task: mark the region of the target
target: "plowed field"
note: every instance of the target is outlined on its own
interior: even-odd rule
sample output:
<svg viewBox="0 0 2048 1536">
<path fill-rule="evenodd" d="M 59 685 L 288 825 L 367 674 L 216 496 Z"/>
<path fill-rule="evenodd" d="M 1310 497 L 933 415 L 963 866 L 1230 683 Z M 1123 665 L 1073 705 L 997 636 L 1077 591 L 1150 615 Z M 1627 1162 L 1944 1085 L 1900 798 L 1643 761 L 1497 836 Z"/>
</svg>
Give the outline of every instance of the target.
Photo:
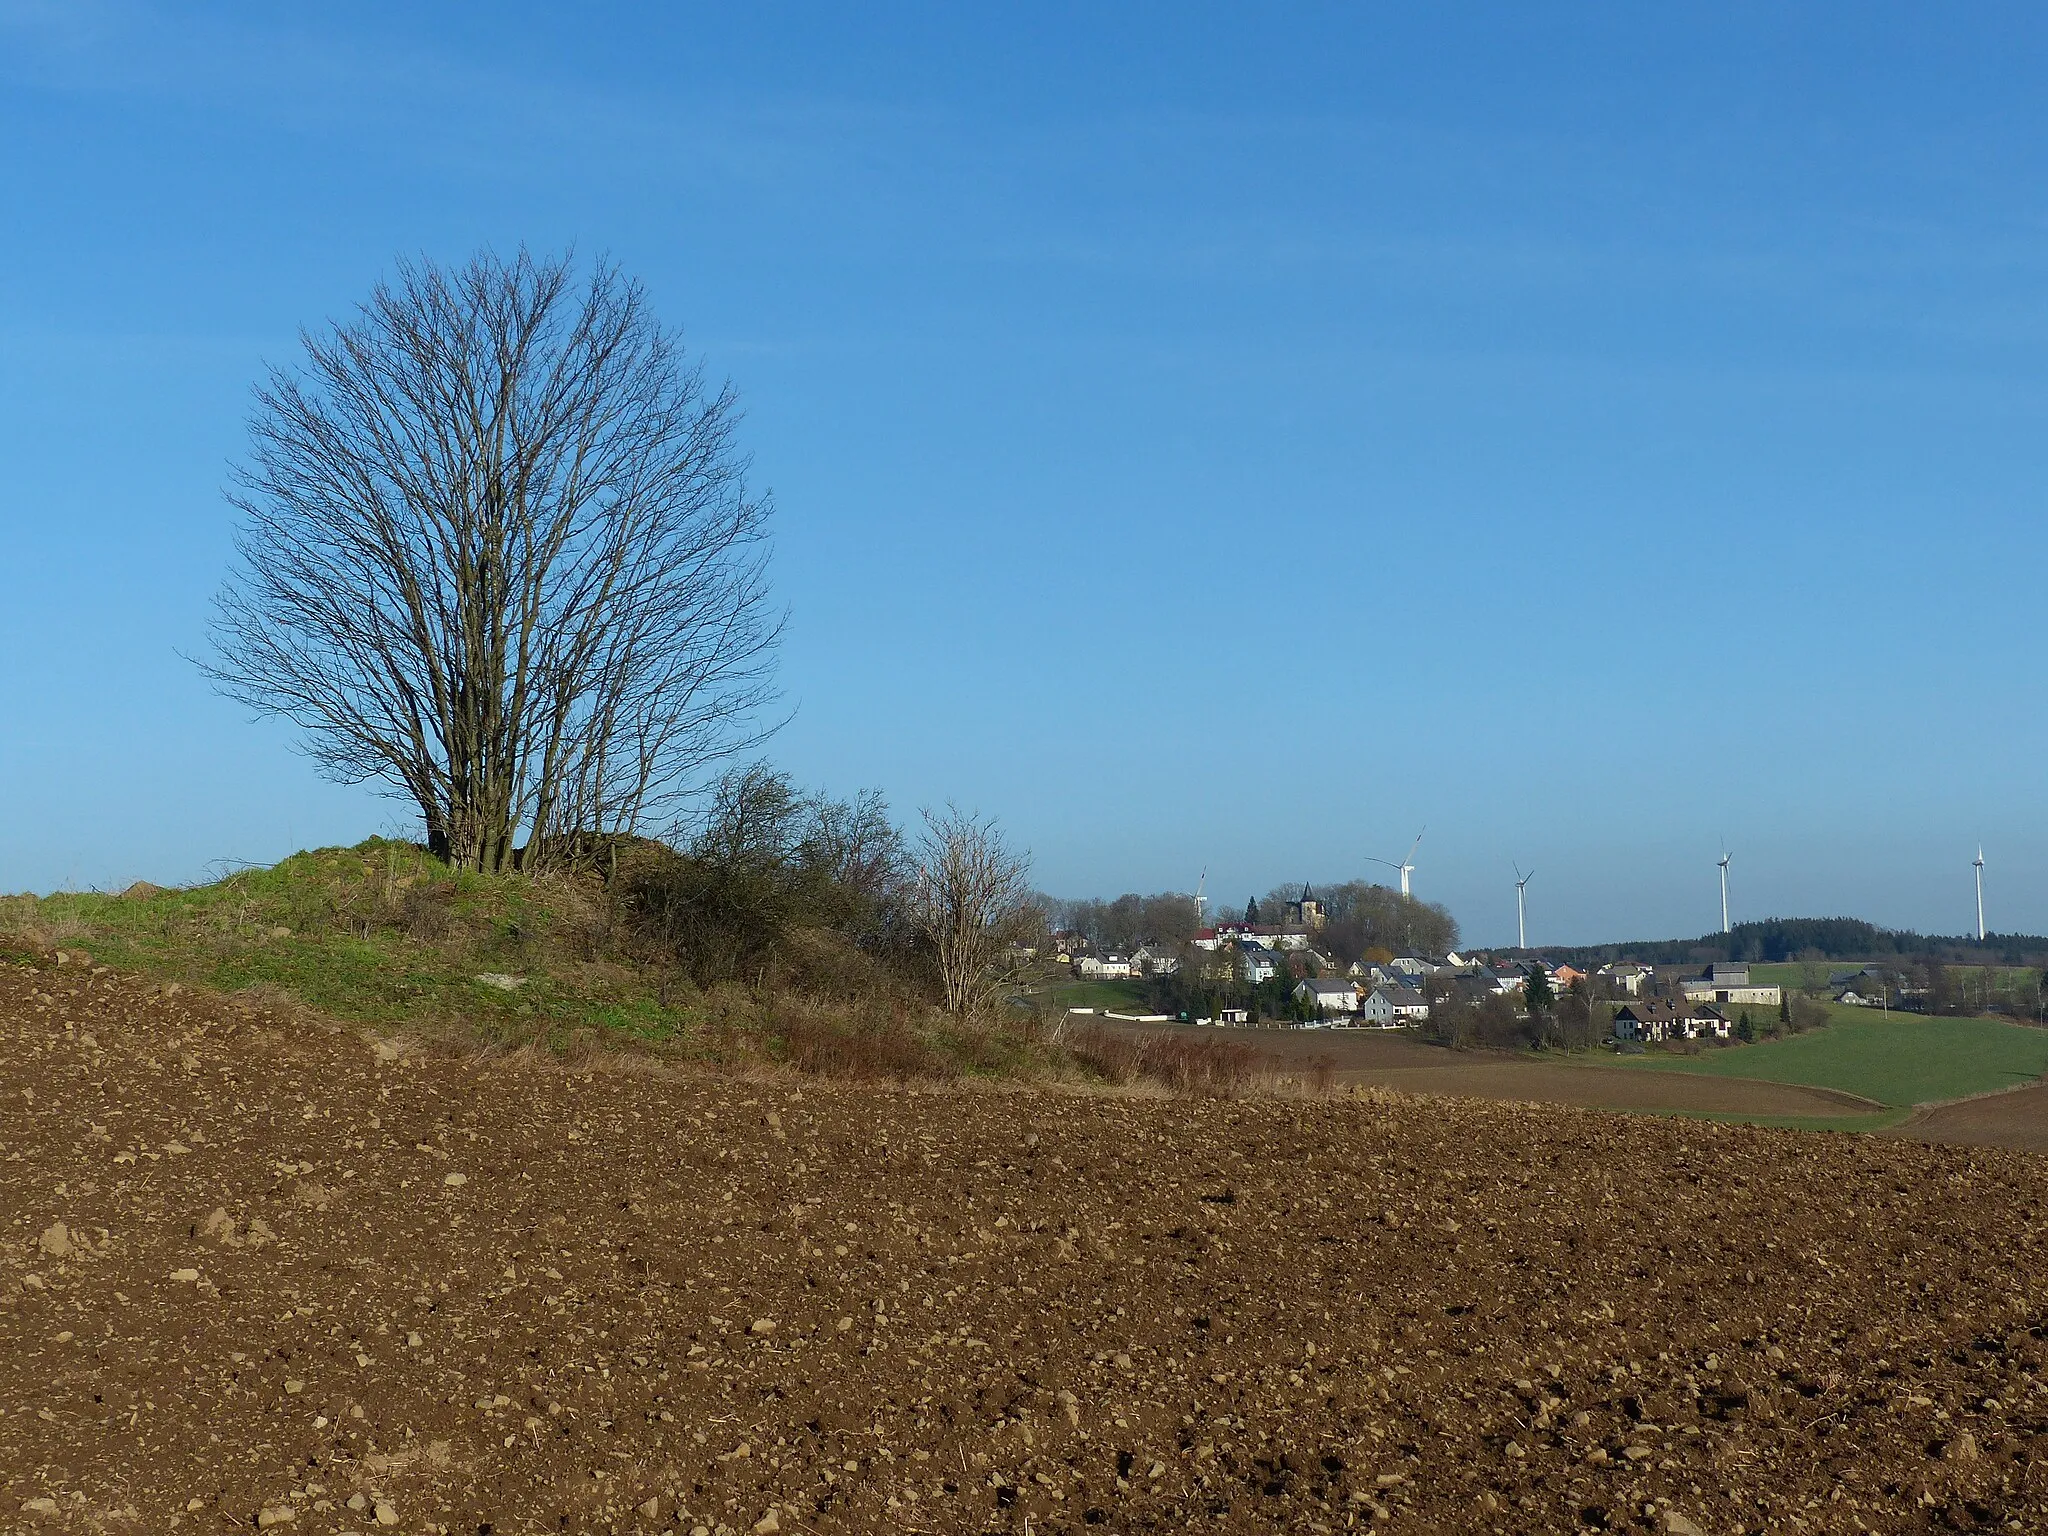
<svg viewBox="0 0 2048 1536">
<path fill-rule="evenodd" d="M 1922 1111 L 1897 1129 L 1895 1134 L 1954 1144 L 2011 1148 L 2048 1153 L 2048 1085 L 2038 1085 L 2007 1092 L 1966 1100 Z"/>
<path fill-rule="evenodd" d="M 2017 1154 L 1429 1099 L 1218 1101 L 1027 1092 L 929 1092 L 454 1060 L 380 1050 L 351 1033 L 78 970 L 2 966 L 0 985 L 0 1529 L 61 1531 L 819 1531 L 1880 1531 L 2048 1529 L 2048 1163 Z"/>
</svg>

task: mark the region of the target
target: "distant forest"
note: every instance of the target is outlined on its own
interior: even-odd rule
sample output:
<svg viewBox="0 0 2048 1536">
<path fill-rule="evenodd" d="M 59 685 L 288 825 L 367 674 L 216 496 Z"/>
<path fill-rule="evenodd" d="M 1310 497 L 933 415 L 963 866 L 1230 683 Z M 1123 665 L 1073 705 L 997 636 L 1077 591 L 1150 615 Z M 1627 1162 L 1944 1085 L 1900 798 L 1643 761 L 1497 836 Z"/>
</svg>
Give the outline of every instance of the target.
<svg viewBox="0 0 2048 1536">
<path fill-rule="evenodd" d="M 2029 965 L 2048 959 L 2048 936 L 1991 933 L 1981 944 L 1972 937 L 1923 935 L 1912 931 L 1885 929 L 1859 919 L 1837 918 L 1776 918 L 1736 924 L 1730 933 L 1713 932 L 1696 939 L 1657 940 L 1575 947 L 1544 946 L 1540 954 L 1580 966 L 1624 960 L 1655 964 L 1683 964 L 1719 961 L 1774 963 L 1806 961 L 1876 961 L 1905 958 L 1959 963 Z"/>
</svg>

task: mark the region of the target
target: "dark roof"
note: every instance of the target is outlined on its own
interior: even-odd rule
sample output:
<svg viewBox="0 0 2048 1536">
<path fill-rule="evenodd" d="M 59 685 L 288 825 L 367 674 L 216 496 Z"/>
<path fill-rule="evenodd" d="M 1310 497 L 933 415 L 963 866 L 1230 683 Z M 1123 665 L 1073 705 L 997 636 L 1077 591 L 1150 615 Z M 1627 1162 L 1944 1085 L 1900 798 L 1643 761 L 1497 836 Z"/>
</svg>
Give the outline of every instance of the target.
<svg viewBox="0 0 2048 1536">
<path fill-rule="evenodd" d="M 1615 1016 L 1617 1020 L 1625 1015 L 1638 1022 L 1667 1021 L 1681 1017 L 1681 1010 L 1674 1002 L 1664 999 L 1625 1003 L 1617 1009 Z"/>
</svg>

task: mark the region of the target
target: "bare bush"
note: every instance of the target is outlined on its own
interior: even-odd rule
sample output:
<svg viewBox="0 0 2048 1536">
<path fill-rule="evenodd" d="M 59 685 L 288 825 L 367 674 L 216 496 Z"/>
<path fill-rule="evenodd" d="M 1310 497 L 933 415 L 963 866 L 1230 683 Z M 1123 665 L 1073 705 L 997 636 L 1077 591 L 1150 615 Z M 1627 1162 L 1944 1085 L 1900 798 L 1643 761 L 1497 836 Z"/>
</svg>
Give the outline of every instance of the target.
<svg viewBox="0 0 2048 1536">
<path fill-rule="evenodd" d="M 1164 1031 L 1139 1033 L 1109 1030 L 1097 1025 L 1074 1032 L 1064 1042 L 1072 1055 L 1113 1083 L 1124 1085 L 1148 1078 L 1176 1092 L 1212 1096 L 1230 1096 L 1242 1092 L 1255 1076 L 1261 1060 L 1259 1052 L 1242 1042 L 1198 1039 Z"/>
<path fill-rule="evenodd" d="M 780 1022 L 779 1036 L 786 1064 L 806 1074 L 846 1079 L 907 1081 L 952 1077 L 951 1065 L 931 1046 L 899 1021 L 884 1019 L 849 1020 L 822 1014 L 797 1014 Z"/>
<path fill-rule="evenodd" d="M 1038 925 L 1029 885 L 1029 856 L 1009 848 L 993 819 L 980 818 L 949 805 L 943 813 L 924 811 L 925 828 L 909 905 L 915 925 L 929 944 L 938 966 L 947 1010 L 962 1016 L 986 1007 L 1014 978 L 1022 964 L 1017 945 Z"/>
<path fill-rule="evenodd" d="M 902 934 L 898 903 L 908 860 L 880 794 L 866 790 L 845 801 L 799 791 L 787 775 L 753 764 L 729 772 L 717 782 L 698 827 L 681 849 L 646 842 L 619 854 L 614 888 L 637 938 L 679 964 L 700 987 L 738 979 L 756 985 L 793 970 L 810 983 L 849 993 L 869 990 Z"/>
</svg>

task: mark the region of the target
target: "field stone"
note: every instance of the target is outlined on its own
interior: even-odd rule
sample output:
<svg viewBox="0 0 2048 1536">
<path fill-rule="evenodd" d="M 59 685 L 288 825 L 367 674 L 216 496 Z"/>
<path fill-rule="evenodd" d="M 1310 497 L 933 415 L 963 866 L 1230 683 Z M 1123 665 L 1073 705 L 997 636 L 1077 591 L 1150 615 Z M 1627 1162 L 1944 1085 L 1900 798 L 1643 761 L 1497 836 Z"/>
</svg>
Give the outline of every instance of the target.
<svg viewBox="0 0 2048 1536">
<path fill-rule="evenodd" d="M 386 1526 L 396 1526 L 400 1521 L 400 1515 L 396 1506 L 389 1501 L 379 1501 L 374 1504 L 373 1514 L 377 1523 Z"/>
<path fill-rule="evenodd" d="M 73 1242 L 67 1225 L 60 1220 L 49 1225 L 40 1235 L 38 1247 L 43 1254 L 59 1260 L 70 1257 L 74 1250 Z"/>
</svg>

